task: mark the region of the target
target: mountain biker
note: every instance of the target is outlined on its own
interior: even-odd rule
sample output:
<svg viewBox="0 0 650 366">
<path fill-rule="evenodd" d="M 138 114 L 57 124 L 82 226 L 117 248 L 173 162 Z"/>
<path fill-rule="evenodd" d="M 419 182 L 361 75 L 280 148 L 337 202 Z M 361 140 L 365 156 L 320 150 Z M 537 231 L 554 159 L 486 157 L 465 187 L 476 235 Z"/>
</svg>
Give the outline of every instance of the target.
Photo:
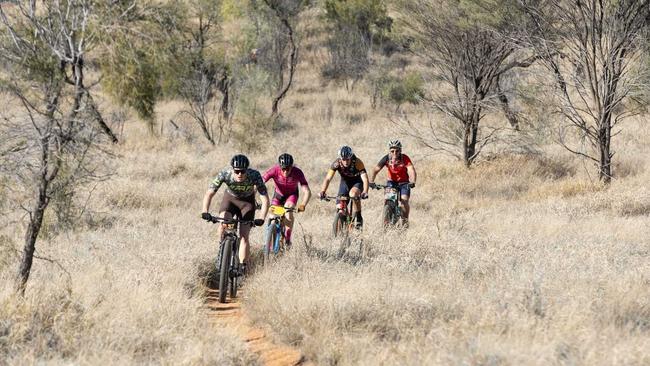
<svg viewBox="0 0 650 366">
<path fill-rule="evenodd" d="M 298 213 L 304 211 L 307 204 L 311 196 L 311 191 L 307 181 L 302 170 L 295 166 L 293 156 L 287 153 L 283 153 L 278 158 L 278 163 L 266 171 L 262 177 L 264 182 L 268 182 L 272 178 L 275 185 L 274 193 L 271 204 L 288 208 L 295 208 L 299 195 L 299 186 L 303 194 L 302 201 L 297 208 Z M 291 236 L 294 220 L 293 212 L 287 212 L 285 219 L 286 224 L 285 231 L 286 245 L 291 246 Z"/>
<path fill-rule="evenodd" d="M 211 200 L 223 183 L 227 185 L 219 210 L 219 217 L 232 218 L 235 214 L 242 220 L 253 220 L 256 227 L 265 224 L 263 219 L 254 219 L 256 206 L 255 191 L 259 193 L 262 204 L 261 209 L 261 217 L 266 217 L 269 205 L 269 199 L 266 187 L 259 171 L 249 168 L 249 160 L 244 154 L 233 155 L 229 166 L 222 169 L 210 184 L 209 188 L 204 195 L 202 216 L 203 220 L 211 221 L 212 217 L 209 212 Z M 251 225 L 240 225 L 241 243 L 239 258 L 244 269 L 247 265 L 250 251 L 249 236 Z M 218 229 L 218 237 L 221 238 L 223 229 L 221 224 Z"/>
<path fill-rule="evenodd" d="M 369 186 L 374 189 L 376 186 L 374 182 L 376 176 L 383 167 L 387 167 L 388 179 L 386 185 L 397 188 L 400 193 L 400 205 L 404 226 L 408 227 L 410 189 L 415 187 L 417 175 L 413 164 L 411 160 L 407 155 L 402 153 L 402 144 L 398 139 L 388 141 L 389 153 L 381 158 L 377 165 L 373 169 L 371 174 Z"/>
<path fill-rule="evenodd" d="M 348 196 L 354 198 L 359 197 L 365 200 L 368 196 L 368 177 L 364 164 L 353 152 L 349 146 L 343 146 L 339 149 L 337 158 L 331 165 L 323 182 L 321 191 L 319 197 L 323 200 L 326 196 L 326 192 L 333 177 L 337 171 L 341 177 L 339 188 L 338 195 L 343 196 Z M 352 200 L 352 206 L 353 210 L 351 214 L 355 217 L 358 229 L 362 228 L 363 224 L 363 219 L 361 213 L 361 202 L 358 200 Z"/>
</svg>

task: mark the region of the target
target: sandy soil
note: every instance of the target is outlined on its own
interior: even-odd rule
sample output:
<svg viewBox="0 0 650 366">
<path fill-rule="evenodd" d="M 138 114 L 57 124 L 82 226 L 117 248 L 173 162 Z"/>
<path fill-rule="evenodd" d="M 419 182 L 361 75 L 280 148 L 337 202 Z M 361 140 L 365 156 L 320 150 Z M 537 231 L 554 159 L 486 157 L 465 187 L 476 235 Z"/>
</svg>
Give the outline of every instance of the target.
<svg viewBox="0 0 650 366">
<path fill-rule="evenodd" d="M 247 344 L 250 350 L 258 355 L 262 363 L 267 366 L 312 365 L 303 355 L 298 349 L 279 343 L 273 341 L 264 330 L 251 327 L 246 315 L 240 307 L 240 300 L 244 293 L 245 289 L 243 288 L 238 291 L 238 298 L 233 300 L 228 298 L 226 303 L 218 303 L 218 290 L 211 290 L 208 294 L 206 304 L 207 309 L 209 313 L 209 318 L 215 327 L 221 327 L 226 326 L 237 330 L 241 337 Z"/>
</svg>

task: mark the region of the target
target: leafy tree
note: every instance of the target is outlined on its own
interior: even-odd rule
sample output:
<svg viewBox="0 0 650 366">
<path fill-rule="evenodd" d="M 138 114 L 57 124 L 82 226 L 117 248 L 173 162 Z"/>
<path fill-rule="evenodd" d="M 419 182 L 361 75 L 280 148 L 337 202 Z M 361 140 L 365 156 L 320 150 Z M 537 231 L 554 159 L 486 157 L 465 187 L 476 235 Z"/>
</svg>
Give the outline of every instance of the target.
<svg viewBox="0 0 650 366">
<path fill-rule="evenodd" d="M 330 55 L 330 62 L 322 71 L 324 77 L 341 80 L 351 80 L 355 81 L 360 79 L 368 72 L 371 62 L 371 54 L 373 42 L 384 37 L 391 29 L 393 20 L 388 15 L 385 1 L 381 0 L 325 0 L 325 17 L 330 27 L 329 38 L 327 44 Z"/>
<path fill-rule="evenodd" d="M 163 97 L 166 90 L 175 88 L 174 83 L 177 79 L 173 76 L 177 71 L 175 67 L 174 50 L 179 47 L 178 27 L 186 16 L 186 9 L 183 3 L 176 0 L 163 3 L 147 0 L 140 2 L 125 1 L 105 2 L 98 2 L 95 15 L 99 20 L 95 23 L 99 44 L 99 63 L 102 75 L 102 86 L 118 103 L 134 109 L 147 124 L 150 134 L 155 132 L 155 105 L 159 99 Z"/>
</svg>

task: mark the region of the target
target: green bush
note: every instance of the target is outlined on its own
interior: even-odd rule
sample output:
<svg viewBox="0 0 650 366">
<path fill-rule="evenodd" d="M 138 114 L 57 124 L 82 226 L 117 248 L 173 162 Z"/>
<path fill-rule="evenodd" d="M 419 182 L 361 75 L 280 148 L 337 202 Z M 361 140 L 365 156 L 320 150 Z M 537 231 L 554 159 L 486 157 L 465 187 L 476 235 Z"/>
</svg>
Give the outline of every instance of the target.
<svg viewBox="0 0 650 366">
<path fill-rule="evenodd" d="M 371 40 L 374 35 L 380 35 L 391 30 L 392 22 L 392 18 L 387 15 L 387 8 L 384 0 L 325 0 L 326 19 L 335 24 L 340 28 L 345 28 L 345 26 L 354 26 L 361 32 L 366 40 Z"/>
<path fill-rule="evenodd" d="M 375 95 L 380 97 L 382 101 L 386 101 L 394 104 L 399 108 L 402 104 L 407 103 L 418 105 L 424 96 L 424 81 L 418 73 L 413 72 L 409 73 L 402 77 L 399 77 L 380 72 L 371 79 L 372 88 Z"/>
</svg>

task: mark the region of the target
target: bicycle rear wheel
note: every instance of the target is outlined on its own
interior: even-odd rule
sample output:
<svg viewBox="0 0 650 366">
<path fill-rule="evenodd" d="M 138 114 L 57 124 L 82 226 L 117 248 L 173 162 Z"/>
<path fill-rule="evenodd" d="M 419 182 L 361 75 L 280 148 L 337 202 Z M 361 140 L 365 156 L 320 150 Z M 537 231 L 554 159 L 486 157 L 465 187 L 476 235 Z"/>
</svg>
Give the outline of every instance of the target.
<svg viewBox="0 0 650 366">
<path fill-rule="evenodd" d="M 223 242 L 222 258 L 220 262 L 221 264 L 219 282 L 219 303 L 226 303 L 226 297 L 228 289 L 230 273 L 232 251 L 234 240 L 232 237 L 226 237 Z"/>
</svg>

